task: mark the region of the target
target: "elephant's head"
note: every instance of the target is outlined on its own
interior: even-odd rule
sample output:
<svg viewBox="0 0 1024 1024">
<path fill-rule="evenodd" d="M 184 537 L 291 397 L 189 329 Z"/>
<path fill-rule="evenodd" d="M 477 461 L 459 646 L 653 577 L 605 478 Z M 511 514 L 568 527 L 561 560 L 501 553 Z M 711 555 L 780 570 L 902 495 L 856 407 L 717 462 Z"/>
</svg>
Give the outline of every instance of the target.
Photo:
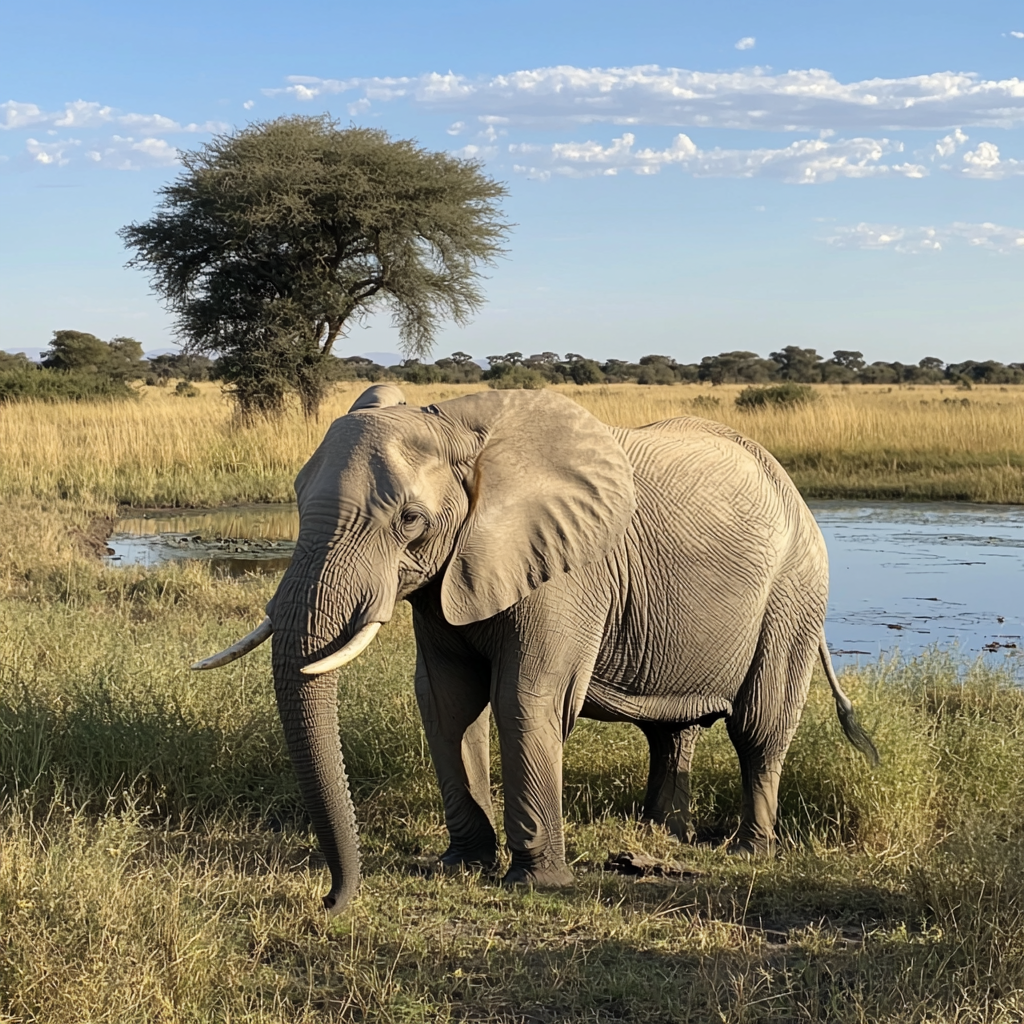
<svg viewBox="0 0 1024 1024">
<path fill-rule="evenodd" d="M 332 914 L 343 908 L 358 886 L 359 859 L 355 819 L 339 743 L 335 670 L 360 652 L 391 617 L 397 600 L 435 580 L 440 582 L 440 604 L 447 622 L 459 627 L 491 617 L 515 604 L 545 581 L 603 557 L 621 538 L 634 508 L 632 469 L 624 452 L 608 429 L 574 402 L 550 392 L 507 391 L 479 393 L 424 408 L 407 407 L 398 388 L 386 384 L 365 391 L 346 416 L 337 419 L 295 481 L 301 525 L 294 557 L 267 609 L 267 617 L 252 635 L 193 667 L 210 668 L 238 657 L 273 635 L 273 666 L 279 711 L 304 800 L 332 875 L 332 888 L 324 903 Z"/>
</svg>

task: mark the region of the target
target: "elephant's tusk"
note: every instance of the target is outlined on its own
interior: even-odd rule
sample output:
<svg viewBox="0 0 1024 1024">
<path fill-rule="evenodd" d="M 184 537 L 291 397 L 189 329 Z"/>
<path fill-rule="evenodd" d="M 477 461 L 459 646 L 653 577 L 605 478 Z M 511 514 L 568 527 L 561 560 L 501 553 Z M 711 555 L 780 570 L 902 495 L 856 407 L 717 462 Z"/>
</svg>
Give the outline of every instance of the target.
<svg viewBox="0 0 1024 1024">
<path fill-rule="evenodd" d="M 224 650 L 208 657 L 192 665 L 191 670 L 204 670 L 223 666 L 243 656 L 264 642 L 271 636 L 273 629 L 270 618 L 266 616 L 259 626 L 246 636 Z"/>
<path fill-rule="evenodd" d="M 383 624 L 379 622 L 371 622 L 360 630 L 345 646 L 333 654 L 304 667 L 300 671 L 307 675 L 320 675 L 334 670 L 354 660 L 372 641 Z"/>
</svg>

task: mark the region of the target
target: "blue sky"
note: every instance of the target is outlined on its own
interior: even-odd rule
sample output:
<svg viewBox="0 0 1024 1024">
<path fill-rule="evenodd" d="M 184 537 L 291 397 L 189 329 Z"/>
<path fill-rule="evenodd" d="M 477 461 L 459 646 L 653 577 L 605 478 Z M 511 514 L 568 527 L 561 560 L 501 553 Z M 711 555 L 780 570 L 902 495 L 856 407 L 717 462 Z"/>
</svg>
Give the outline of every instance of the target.
<svg viewBox="0 0 1024 1024">
<path fill-rule="evenodd" d="M 156 188 L 177 174 L 176 153 L 251 119 L 328 111 L 345 123 L 374 125 L 427 146 L 475 156 L 510 187 L 511 249 L 487 283 L 488 304 L 470 327 L 443 331 L 434 354 L 569 351 L 604 357 L 665 353 L 686 361 L 738 347 L 765 354 L 786 344 L 862 350 L 869 359 L 1024 359 L 1024 202 L 1024 7 L 1011 3 L 877 2 L 471 2 L 360 4 L 314 0 L 296 8 L 268 3 L 83 4 L 39 1 L 6 9 L 0 44 L 0 350 L 37 352 L 59 328 L 137 337 L 150 352 L 173 348 L 171 324 L 140 272 L 127 270 L 116 229 L 152 213 Z M 386 321 L 353 330 L 344 352 L 395 351 L 397 342 Z"/>
</svg>

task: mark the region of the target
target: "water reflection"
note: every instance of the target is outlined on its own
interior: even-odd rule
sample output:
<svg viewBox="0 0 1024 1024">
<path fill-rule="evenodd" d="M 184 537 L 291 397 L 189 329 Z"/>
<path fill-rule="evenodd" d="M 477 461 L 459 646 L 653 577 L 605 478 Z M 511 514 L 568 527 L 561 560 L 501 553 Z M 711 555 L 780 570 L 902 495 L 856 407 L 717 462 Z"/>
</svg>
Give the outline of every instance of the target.
<svg viewBox="0 0 1024 1024">
<path fill-rule="evenodd" d="M 809 503 L 828 543 L 831 566 L 831 586 L 827 626 L 829 642 L 838 663 L 867 662 L 898 649 L 907 656 L 932 645 L 957 643 L 965 654 L 1016 655 L 1024 650 L 1024 626 L 1020 598 L 1024 576 L 1024 507 L 943 503 L 921 503 L 813 501 Z M 208 511 L 151 512 L 120 521 L 109 543 L 115 552 L 110 564 L 153 564 L 173 559 L 208 558 L 219 571 L 232 574 L 280 571 L 289 563 L 299 527 L 295 505 L 252 505 Z"/>
</svg>

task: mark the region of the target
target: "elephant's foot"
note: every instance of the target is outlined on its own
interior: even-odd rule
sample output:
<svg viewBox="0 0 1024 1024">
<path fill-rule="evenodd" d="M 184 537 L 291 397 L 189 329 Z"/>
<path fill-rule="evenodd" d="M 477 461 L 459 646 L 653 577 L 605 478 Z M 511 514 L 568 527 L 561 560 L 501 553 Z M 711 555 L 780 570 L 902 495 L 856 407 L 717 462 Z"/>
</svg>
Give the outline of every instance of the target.
<svg viewBox="0 0 1024 1024">
<path fill-rule="evenodd" d="M 502 879 L 502 886 L 522 884 L 538 888 L 563 888 L 572 886 L 574 882 L 573 873 L 564 862 L 557 863 L 528 853 L 513 851 L 511 867 Z"/>
<path fill-rule="evenodd" d="M 497 852 L 495 848 L 485 849 L 468 849 L 451 844 L 447 850 L 439 857 L 439 866 L 442 871 L 456 871 L 465 870 L 489 874 L 495 872 L 498 866 Z"/>
<path fill-rule="evenodd" d="M 683 844 L 692 845 L 696 838 L 696 833 L 688 816 L 672 815 L 666 818 L 659 818 L 645 814 L 641 816 L 641 822 L 647 826 L 664 828 L 671 837 Z"/>
<path fill-rule="evenodd" d="M 746 858 L 769 856 L 774 852 L 775 846 L 774 835 L 765 835 L 763 830 L 745 829 L 741 828 L 734 837 L 727 843 L 726 851 L 729 855 Z"/>
</svg>

